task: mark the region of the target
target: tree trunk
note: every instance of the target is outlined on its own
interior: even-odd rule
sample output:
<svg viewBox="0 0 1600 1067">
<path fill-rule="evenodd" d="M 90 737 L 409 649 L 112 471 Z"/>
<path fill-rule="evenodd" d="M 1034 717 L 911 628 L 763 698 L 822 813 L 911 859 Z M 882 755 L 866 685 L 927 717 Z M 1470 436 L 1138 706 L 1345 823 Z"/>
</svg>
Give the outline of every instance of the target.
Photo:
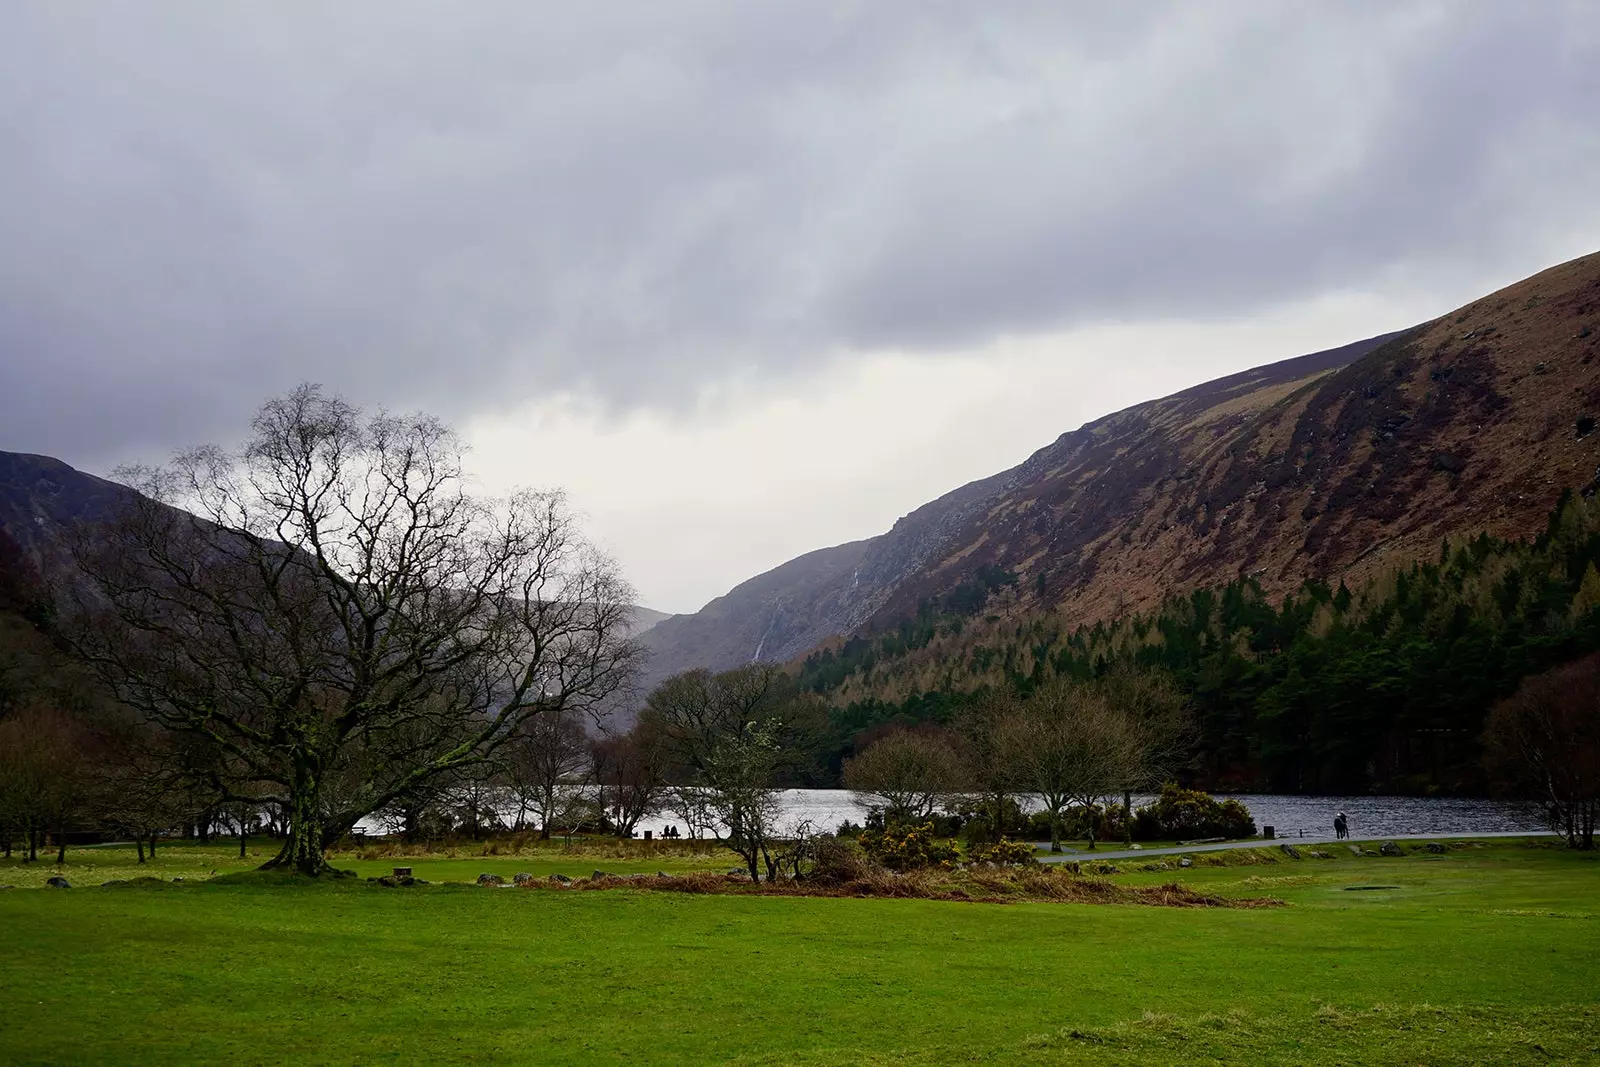
<svg viewBox="0 0 1600 1067">
<path fill-rule="evenodd" d="M 309 876 L 319 875 L 328 869 L 324 854 L 326 826 L 320 799 L 320 776 L 305 760 L 297 761 L 289 817 L 289 833 L 282 849 L 276 857 L 263 865 L 261 869 L 290 869 Z"/>
<path fill-rule="evenodd" d="M 247 834 L 245 826 L 242 819 L 240 824 L 239 845 L 239 858 L 242 859 L 246 858 L 247 853 L 246 849 L 247 845 Z"/>
<path fill-rule="evenodd" d="M 142 835 L 136 833 L 135 840 L 138 858 L 138 864 L 143 865 L 146 861 L 144 842 Z"/>
<path fill-rule="evenodd" d="M 1052 809 L 1050 823 L 1051 839 L 1050 843 L 1052 853 L 1058 853 L 1062 852 L 1061 841 L 1061 821 L 1059 809 Z"/>
<path fill-rule="evenodd" d="M 56 835 L 58 848 L 57 866 L 64 865 L 65 861 L 66 846 L 65 835 L 63 831 L 58 830 Z"/>
<path fill-rule="evenodd" d="M 37 862 L 38 837 L 38 831 L 34 828 L 30 828 L 28 832 L 28 862 Z"/>
<path fill-rule="evenodd" d="M 157 848 L 157 833 L 152 831 L 149 836 L 149 855 L 151 860 L 155 860 Z"/>
</svg>

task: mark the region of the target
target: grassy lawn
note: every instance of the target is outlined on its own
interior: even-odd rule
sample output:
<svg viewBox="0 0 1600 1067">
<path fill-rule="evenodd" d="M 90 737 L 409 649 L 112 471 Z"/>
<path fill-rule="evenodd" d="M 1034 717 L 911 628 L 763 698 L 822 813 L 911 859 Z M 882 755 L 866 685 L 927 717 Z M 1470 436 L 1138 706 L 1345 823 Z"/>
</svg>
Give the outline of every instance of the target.
<svg viewBox="0 0 1600 1067">
<path fill-rule="evenodd" d="M 696 896 L 628 891 L 491 890 L 447 885 L 389 891 L 356 881 L 299 887 L 235 884 L 0 892 L 0 1063 L 319 1062 L 920 1064 L 983 1062 L 1060 1064 L 1347 1063 L 1600 1063 L 1600 859 L 1548 847 L 1499 844 L 1398 858 L 1350 857 L 1117 875 L 1129 885 L 1180 879 L 1208 892 L 1284 898 L 1292 907 L 1247 911 L 1049 904 L 991 905 L 923 901 Z M 500 870 L 481 858 L 437 861 L 506 873 L 536 869 L 522 856 Z M 583 859 L 572 873 L 624 869 L 623 861 Z"/>
<path fill-rule="evenodd" d="M 509 881 L 515 873 L 524 872 L 543 878 L 555 873 L 584 878 L 598 869 L 617 874 L 727 870 L 738 865 L 736 856 L 724 849 L 707 847 L 701 852 L 689 846 L 605 840 L 564 848 L 559 841 L 510 855 L 484 855 L 484 846 L 466 846 L 444 852 L 398 852 L 392 856 L 384 846 L 331 854 L 331 862 L 340 869 L 353 870 L 363 878 L 389 874 L 396 865 L 411 865 L 415 876 L 431 882 L 472 882 L 482 873 L 494 873 Z M 279 843 L 264 839 L 247 842 L 248 858 L 240 859 L 237 841 L 204 845 L 189 841 L 161 843 L 155 858 L 139 866 L 134 846 L 99 846 L 68 849 L 66 865 L 54 866 L 54 849 L 34 864 L 0 860 L 0 885 L 37 889 L 55 874 L 64 877 L 75 887 L 95 887 L 106 881 L 144 877 L 196 879 L 253 869 L 275 856 Z"/>
</svg>

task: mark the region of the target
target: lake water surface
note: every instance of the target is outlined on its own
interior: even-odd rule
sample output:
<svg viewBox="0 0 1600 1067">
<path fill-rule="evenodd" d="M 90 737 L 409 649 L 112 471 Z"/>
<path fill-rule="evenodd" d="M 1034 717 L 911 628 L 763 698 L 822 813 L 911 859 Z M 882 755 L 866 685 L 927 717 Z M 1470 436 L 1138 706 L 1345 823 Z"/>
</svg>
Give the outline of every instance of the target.
<svg viewBox="0 0 1600 1067">
<path fill-rule="evenodd" d="M 1248 806 L 1258 826 L 1272 825 L 1279 837 L 1294 836 L 1302 829 L 1319 835 L 1331 835 L 1334 815 L 1345 811 L 1352 834 L 1356 837 L 1430 833 L 1445 834 L 1531 832 L 1547 830 L 1536 807 L 1483 799 L 1380 796 L 1241 795 L 1233 797 Z M 798 789 L 782 793 L 786 824 L 808 819 L 819 828 L 833 829 L 846 818 L 860 825 L 868 810 L 848 790 Z M 1135 795 L 1135 807 L 1152 799 Z M 1037 802 L 1023 805 L 1037 811 Z"/>
</svg>

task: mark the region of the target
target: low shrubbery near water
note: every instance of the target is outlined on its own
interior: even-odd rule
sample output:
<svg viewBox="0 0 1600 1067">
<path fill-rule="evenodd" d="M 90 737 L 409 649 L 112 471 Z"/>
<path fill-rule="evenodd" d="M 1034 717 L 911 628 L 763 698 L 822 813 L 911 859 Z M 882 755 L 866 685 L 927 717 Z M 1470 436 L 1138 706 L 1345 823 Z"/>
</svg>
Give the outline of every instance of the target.
<svg viewBox="0 0 1600 1067">
<path fill-rule="evenodd" d="M 1255 836 L 1257 829 L 1254 820 L 1247 808 L 1237 800 L 1220 801 L 1206 793 L 1182 788 L 1173 783 L 1165 784 L 1155 801 L 1136 810 L 1130 830 L 1132 839 L 1140 841 L 1194 839 L 1212 837 L 1236 839 Z"/>
</svg>

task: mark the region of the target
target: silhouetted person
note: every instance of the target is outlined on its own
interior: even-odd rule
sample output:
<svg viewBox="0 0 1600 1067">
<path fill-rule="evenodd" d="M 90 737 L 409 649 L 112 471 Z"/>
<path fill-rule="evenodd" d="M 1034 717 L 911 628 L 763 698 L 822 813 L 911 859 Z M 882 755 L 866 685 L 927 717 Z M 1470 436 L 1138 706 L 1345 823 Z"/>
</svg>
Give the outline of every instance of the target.
<svg viewBox="0 0 1600 1067">
<path fill-rule="evenodd" d="M 1334 826 L 1336 833 L 1336 838 L 1341 840 L 1347 838 L 1349 835 L 1347 818 L 1345 813 L 1341 811 L 1336 816 L 1334 822 Z"/>
</svg>

